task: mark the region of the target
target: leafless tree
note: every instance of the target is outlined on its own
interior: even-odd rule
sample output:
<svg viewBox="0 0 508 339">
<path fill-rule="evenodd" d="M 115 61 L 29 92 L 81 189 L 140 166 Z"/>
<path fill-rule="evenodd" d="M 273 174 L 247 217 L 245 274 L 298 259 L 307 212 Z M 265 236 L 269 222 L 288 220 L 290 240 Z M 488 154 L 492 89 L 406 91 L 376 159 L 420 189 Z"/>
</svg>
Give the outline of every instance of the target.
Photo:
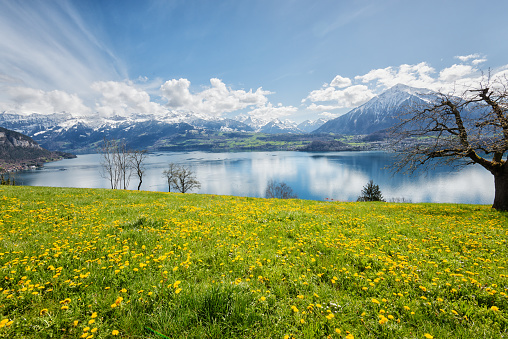
<svg viewBox="0 0 508 339">
<path fill-rule="evenodd" d="M 167 170 L 164 170 L 162 174 L 163 177 L 166 178 L 168 185 L 168 192 L 171 192 L 171 188 L 174 187 L 174 183 L 178 174 L 180 170 L 180 166 L 179 165 L 174 163 L 170 163 Z"/>
<path fill-rule="evenodd" d="M 101 164 L 102 168 L 101 175 L 109 181 L 111 189 L 116 189 L 121 188 L 126 190 L 129 186 L 130 180 L 133 171 L 135 171 L 140 181 L 138 185 L 138 190 L 139 190 L 142 182 L 142 178 L 144 171 L 143 162 L 146 158 L 146 151 L 134 151 L 127 148 L 125 143 L 117 140 L 109 140 L 105 138 L 102 143 L 100 151 L 102 156 Z"/>
<path fill-rule="evenodd" d="M 130 152 L 130 162 L 132 167 L 136 173 L 137 176 L 139 180 L 139 183 L 137 188 L 139 191 L 142 184 L 142 181 L 145 170 L 143 164 L 147 156 L 147 151 L 145 150 L 134 150 Z"/>
<path fill-rule="evenodd" d="M 291 187 L 284 182 L 279 183 L 279 182 L 272 180 L 270 180 L 267 185 L 267 187 L 265 193 L 266 198 L 290 199 L 295 199 L 297 198 L 297 194 L 293 193 L 293 191 Z"/>
<path fill-rule="evenodd" d="M 124 142 L 118 142 L 115 157 L 116 166 L 120 174 L 120 187 L 124 189 L 128 188 L 132 174 L 133 169 L 130 157 L 130 152 L 127 148 Z"/>
<path fill-rule="evenodd" d="M 116 165 L 116 155 L 118 146 L 118 142 L 115 140 L 109 140 L 104 138 L 101 146 L 100 151 L 102 157 L 101 162 L 102 167 L 101 176 L 109 181 L 111 189 L 117 189 L 119 185 L 120 179 L 120 174 L 119 170 Z"/>
<path fill-rule="evenodd" d="M 394 168 L 399 171 L 405 169 L 412 172 L 419 167 L 429 168 L 443 163 L 464 165 L 479 164 L 489 171 L 494 176 L 495 188 L 495 196 L 492 208 L 499 210 L 508 210 L 508 157 L 504 158 L 508 148 L 508 79 L 504 78 L 493 79 L 489 77 L 473 88 L 468 88 L 457 95 L 438 92 L 424 96 L 425 102 L 410 108 L 399 117 L 401 121 L 392 131 L 400 156 Z"/>
<path fill-rule="evenodd" d="M 188 167 L 180 165 L 174 163 L 170 163 L 168 169 L 163 172 L 163 177 L 167 178 L 169 193 L 172 187 L 182 193 L 185 193 L 195 188 L 199 189 L 201 186 L 200 182 L 196 178 L 194 172 Z"/>
</svg>

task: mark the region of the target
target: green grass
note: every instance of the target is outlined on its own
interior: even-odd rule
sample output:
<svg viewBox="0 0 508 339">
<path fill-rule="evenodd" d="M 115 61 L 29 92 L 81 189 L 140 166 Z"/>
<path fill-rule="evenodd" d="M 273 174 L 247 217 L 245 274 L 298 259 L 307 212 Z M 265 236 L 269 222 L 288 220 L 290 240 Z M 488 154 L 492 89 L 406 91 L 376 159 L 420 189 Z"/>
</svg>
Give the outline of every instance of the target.
<svg viewBox="0 0 508 339">
<path fill-rule="evenodd" d="M 508 248 L 508 215 L 479 205 L 360 203 L 347 203 L 247 198 L 207 195 L 81 189 L 1 186 L 0 191 L 0 338 L 109 338 L 118 332 L 118 338 L 402 338 L 506 338 L 508 334 Z"/>
</svg>

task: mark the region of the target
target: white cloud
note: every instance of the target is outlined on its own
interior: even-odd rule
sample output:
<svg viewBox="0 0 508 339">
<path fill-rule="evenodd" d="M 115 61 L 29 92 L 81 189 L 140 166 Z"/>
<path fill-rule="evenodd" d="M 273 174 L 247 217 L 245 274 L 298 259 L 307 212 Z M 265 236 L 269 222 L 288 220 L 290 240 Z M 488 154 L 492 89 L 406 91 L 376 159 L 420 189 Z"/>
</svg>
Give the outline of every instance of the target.
<svg viewBox="0 0 508 339">
<path fill-rule="evenodd" d="M 271 120 L 289 115 L 297 111 L 298 109 L 292 106 L 285 106 L 279 105 L 275 107 L 269 102 L 266 106 L 259 107 L 247 113 L 255 119 L 266 120 L 271 121 Z"/>
<path fill-rule="evenodd" d="M 362 76 L 356 76 L 355 79 L 364 83 L 369 83 L 375 81 L 379 85 L 389 88 L 399 83 L 409 85 L 407 86 L 426 88 L 433 86 L 435 80 L 431 75 L 436 71 L 431 66 L 424 62 L 414 65 L 403 64 L 397 67 L 389 67 L 381 69 L 375 69 Z"/>
<path fill-rule="evenodd" d="M 9 110 L 12 110 L 22 114 L 38 113 L 45 114 L 49 114 L 57 112 L 66 112 L 78 115 L 87 114 L 91 112 L 91 111 L 76 94 L 70 94 L 66 92 L 57 90 L 49 91 L 48 92 L 38 89 L 23 87 L 10 87 L 7 91 L 11 103 L 7 106 Z"/>
<path fill-rule="evenodd" d="M 455 64 L 450 67 L 444 69 L 440 71 L 439 76 L 439 81 L 446 83 L 452 83 L 460 79 L 473 75 L 473 74 L 477 70 L 472 67 L 473 66 L 459 64 Z"/>
<path fill-rule="evenodd" d="M 212 78 L 210 81 L 211 87 L 196 93 L 191 93 L 190 88 L 191 82 L 186 79 L 174 79 L 166 81 L 160 88 L 161 93 L 163 98 L 167 100 L 167 106 L 174 109 L 216 116 L 220 116 L 224 113 L 240 110 L 251 106 L 262 107 L 266 104 L 268 100 L 266 96 L 273 93 L 264 90 L 260 87 L 256 91 L 234 90 L 226 86 L 220 79 Z"/>
<path fill-rule="evenodd" d="M 306 108 L 313 111 L 322 111 L 333 110 L 342 108 L 341 106 L 333 105 L 318 105 L 314 103 L 312 103 Z"/>
<path fill-rule="evenodd" d="M 485 58 L 479 58 L 481 59 L 476 59 L 472 61 L 473 66 L 474 65 L 478 65 L 478 64 L 486 62 L 488 60 Z"/>
<path fill-rule="evenodd" d="M 84 23 L 77 11 L 67 2 L 28 2 L 0 1 L 0 8 L 0 70 L 0 85 L 11 86 L 13 81 L 19 86 L 41 89 L 47 91 L 55 89 L 75 93 L 83 93 L 90 90 L 89 86 L 92 82 L 103 79 L 112 79 L 124 77 L 126 73 L 118 61 L 105 45 L 101 44 Z"/>
<path fill-rule="evenodd" d="M 92 84 L 92 89 L 102 94 L 102 96 L 96 105 L 96 109 L 102 116 L 112 116 L 114 115 L 127 116 L 133 113 L 152 114 L 163 114 L 168 112 L 168 110 L 157 103 L 151 101 L 149 94 L 145 91 L 139 89 L 131 82 L 100 81 Z"/>
<path fill-rule="evenodd" d="M 464 56 L 456 56 L 454 57 L 460 60 L 460 61 L 465 62 L 469 61 L 471 59 L 475 59 L 480 58 L 480 55 L 477 53 L 473 54 L 472 54 Z"/>
<path fill-rule="evenodd" d="M 342 90 L 338 90 L 333 87 L 328 87 L 312 91 L 304 101 L 308 100 L 312 102 L 332 102 L 336 103 L 335 108 L 354 107 L 363 103 L 374 97 L 374 93 L 365 85 L 353 85 Z M 313 106 L 313 108 L 317 108 L 319 106 Z"/>
<path fill-rule="evenodd" d="M 336 87 L 338 88 L 342 88 L 346 87 L 351 86 L 352 83 L 350 79 L 349 78 L 345 78 L 339 75 L 337 75 L 332 81 L 330 84 L 330 86 Z"/>
</svg>

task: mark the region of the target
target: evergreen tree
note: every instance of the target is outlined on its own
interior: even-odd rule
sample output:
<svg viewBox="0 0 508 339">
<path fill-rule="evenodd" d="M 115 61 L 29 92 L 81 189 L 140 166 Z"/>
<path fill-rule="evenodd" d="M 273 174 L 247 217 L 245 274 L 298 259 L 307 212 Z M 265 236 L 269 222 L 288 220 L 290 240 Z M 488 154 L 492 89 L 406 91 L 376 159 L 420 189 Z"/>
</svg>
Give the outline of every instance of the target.
<svg viewBox="0 0 508 339">
<path fill-rule="evenodd" d="M 370 180 L 363 188 L 361 194 L 362 192 L 362 195 L 358 197 L 357 201 L 365 202 L 366 201 L 385 201 L 379 188 L 379 186 L 373 183 L 373 180 Z"/>
</svg>

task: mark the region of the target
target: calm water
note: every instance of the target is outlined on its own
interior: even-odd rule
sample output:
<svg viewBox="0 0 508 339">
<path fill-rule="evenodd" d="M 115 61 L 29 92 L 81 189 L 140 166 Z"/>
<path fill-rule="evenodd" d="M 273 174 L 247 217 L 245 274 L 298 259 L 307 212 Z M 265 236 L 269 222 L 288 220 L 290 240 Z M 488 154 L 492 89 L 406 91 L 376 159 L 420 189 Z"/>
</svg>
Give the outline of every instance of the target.
<svg viewBox="0 0 508 339">
<path fill-rule="evenodd" d="M 268 181 L 272 179 L 286 182 L 301 199 L 321 200 L 330 199 L 345 201 L 355 201 L 365 184 L 371 179 L 379 185 L 385 199 L 404 198 L 416 202 L 437 202 L 491 204 L 494 196 L 493 177 L 489 172 L 478 166 L 470 166 L 458 172 L 450 169 L 442 168 L 432 172 L 411 176 L 400 174 L 394 175 L 384 168 L 392 163 L 393 155 L 382 152 L 343 152 L 321 153 L 288 152 L 216 153 L 194 152 L 166 152 L 150 154 L 147 159 L 145 177 L 141 189 L 155 191 L 167 191 L 167 184 L 161 174 L 170 162 L 192 166 L 202 186 L 196 193 L 259 197 L 263 197 Z M 30 171 L 16 174 L 18 184 L 37 186 L 99 188 L 110 188 L 107 180 L 101 177 L 100 154 L 90 154 L 71 159 L 46 164 L 43 169 Z M 137 189 L 137 181 L 133 175 L 130 188 Z"/>
</svg>

